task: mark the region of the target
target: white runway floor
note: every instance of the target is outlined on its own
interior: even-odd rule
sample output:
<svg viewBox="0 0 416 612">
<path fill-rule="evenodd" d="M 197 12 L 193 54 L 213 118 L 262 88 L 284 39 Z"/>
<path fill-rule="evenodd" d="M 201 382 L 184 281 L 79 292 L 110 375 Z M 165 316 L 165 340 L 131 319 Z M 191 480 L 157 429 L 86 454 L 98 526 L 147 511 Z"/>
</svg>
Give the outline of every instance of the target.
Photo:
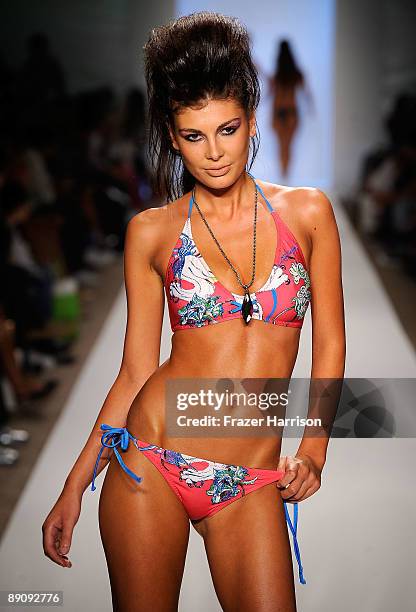
<svg viewBox="0 0 416 612">
<path fill-rule="evenodd" d="M 416 581 L 411 578 L 416 563 L 414 519 L 416 515 L 414 465 L 416 446 L 414 439 L 391 439 L 331 440 L 321 488 L 318 493 L 299 505 L 298 537 L 307 585 L 298 584 L 296 560 L 293 556 L 299 612 L 350 612 L 354 609 L 367 612 L 411 612 L 416 600 Z M 71 569 L 59 568 L 43 555 L 41 525 L 60 491 L 66 476 L 86 440 L 105 397 L 119 369 L 126 316 L 124 290 L 117 300 L 58 421 L 32 472 L 2 540 L 0 551 L 0 590 L 64 590 L 64 610 L 71 611 L 106 612 L 111 610 L 111 597 L 106 565 L 98 528 L 97 514 L 102 475 L 97 478 L 97 491 L 84 493 L 82 513 L 75 530 L 70 555 L 73 565 Z M 337 220 L 341 235 L 343 259 L 343 278 L 347 331 L 347 358 L 346 377 L 416 378 L 416 360 L 414 352 L 373 269 L 342 210 L 336 207 Z M 192 529 L 179 608 L 180 612 L 215 612 L 220 610 L 209 573 L 201 537 Z M 310 372 L 311 321 L 308 309 L 294 376 L 308 376 Z M 169 355 L 171 332 L 165 312 L 161 362 Z M 296 440 L 285 439 L 283 454 L 294 453 Z"/>
</svg>

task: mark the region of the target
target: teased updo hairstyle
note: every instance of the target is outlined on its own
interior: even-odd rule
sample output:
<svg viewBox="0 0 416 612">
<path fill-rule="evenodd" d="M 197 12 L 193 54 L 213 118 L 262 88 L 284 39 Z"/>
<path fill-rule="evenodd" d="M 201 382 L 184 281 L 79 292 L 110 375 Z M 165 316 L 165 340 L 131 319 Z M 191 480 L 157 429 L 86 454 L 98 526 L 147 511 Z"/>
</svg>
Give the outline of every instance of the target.
<svg viewBox="0 0 416 612">
<path fill-rule="evenodd" d="M 183 107 L 195 106 L 210 99 L 221 99 L 234 98 L 244 110 L 248 119 L 251 112 L 257 108 L 261 96 L 257 71 L 251 56 L 249 35 L 245 27 L 235 18 L 212 12 L 198 12 L 177 19 L 165 25 L 152 29 L 144 49 L 148 104 L 148 124 L 147 131 L 150 161 L 154 172 L 153 180 L 155 192 L 170 202 L 193 188 L 196 180 L 183 164 L 180 154 L 173 148 L 168 129 L 168 121 L 173 128 L 173 113 Z M 251 136 L 252 158 L 248 169 L 250 169 L 258 150 L 259 138 Z"/>
</svg>

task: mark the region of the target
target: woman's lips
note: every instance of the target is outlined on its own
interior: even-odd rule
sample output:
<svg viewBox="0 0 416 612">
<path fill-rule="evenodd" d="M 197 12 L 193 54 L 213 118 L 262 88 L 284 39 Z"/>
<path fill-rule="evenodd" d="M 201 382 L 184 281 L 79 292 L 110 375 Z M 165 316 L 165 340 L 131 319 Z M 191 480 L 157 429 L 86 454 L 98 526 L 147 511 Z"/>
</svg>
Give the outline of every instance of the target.
<svg viewBox="0 0 416 612">
<path fill-rule="evenodd" d="M 229 170 L 231 166 L 230 164 L 228 165 L 218 169 L 206 169 L 206 171 L 210 176 L 214 176 L 216 177 L 225 175 Z"/>
</svg>

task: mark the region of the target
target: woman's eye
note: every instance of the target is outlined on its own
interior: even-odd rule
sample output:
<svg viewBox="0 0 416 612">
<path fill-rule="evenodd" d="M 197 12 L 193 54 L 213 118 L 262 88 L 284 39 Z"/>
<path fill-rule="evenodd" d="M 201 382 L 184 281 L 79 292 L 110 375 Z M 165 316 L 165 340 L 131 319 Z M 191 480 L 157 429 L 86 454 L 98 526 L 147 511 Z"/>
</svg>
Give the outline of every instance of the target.
<svg viewBox="0 0 416 612">
<path fill-rule="evenodd" d="M 191 142 L 197 142 L 198 140 L 199 139 L 197 134 L 191 134 L 184 138 Z M 195 140 L 194 138 L 195 136 Z"/>
<path fill-rule="evenodd" d="M 225 127 L 222 131 L 224 135 L 229 136 L 227 135 L 231 135 L 239 128 L 232 126 L 227 126 L 229 127 Z M 198 134 L 191 134 L 187 136 L 186 135 L 185 139 L 190 142 L 197 142 L 201 139 L 200 138 Z"/>
<path fill-rule="evenodd" d="M 229 135 L 233 134 L 236 130 L 238 128 L 231 126 L 224 128 L 224 131 L 228 130 L 232 130 L 228 132 L 224 135 Z"/>
</svg>

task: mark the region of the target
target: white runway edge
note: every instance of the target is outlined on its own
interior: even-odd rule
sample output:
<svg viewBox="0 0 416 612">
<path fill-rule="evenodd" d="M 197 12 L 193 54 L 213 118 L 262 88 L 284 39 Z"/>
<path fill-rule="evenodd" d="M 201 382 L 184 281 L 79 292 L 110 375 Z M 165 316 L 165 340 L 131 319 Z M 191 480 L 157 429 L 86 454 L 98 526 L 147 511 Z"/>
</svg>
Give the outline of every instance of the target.
<svg viewBox="0 0 416 612">
<path fill-rule="evenodd" d="M 415 540 L 412 517 L 416 516 L 413 467 L 416 445 L 414 439 L 344 440 L 331 440 L 320 491 L 299 505 L 298 536 L 307 585 L 299 585 L 297 578 L 297 564 L 293 556 L 298 605 L 301 611 L 349 612 L 354 608 L 368 612 L 410 611 L 416 597 L 416 587 L 411 575 L 415 562 Z M 68 472 L 85 442 L 106 395 L 118 371 L 121 358 L 126 316 L 125 293 L 122 289 L 116 301 L 63 410 L 35 466 L 8 525 L 0 546 L 0 589 L 5 590 L 64 590 L 64 610 L 71 611 L 107 612 L 112 609 L 108 575 L 98 527 L 98 503 L 104 472 L 97 478 L 97 491 L 86 490 L 80 519 L 75 529 L 70 555 L 73 565 L 71 569 L 59 568 L 43 555 L 41 525 L 59 493 Z M 416 363 L 414 352 L 372 266 L 343 211 L 332 198 L 341 235 L 343 258 L 343 277 L 347 331 L 347 377 L 415 377 Z M 201 537 L 192 528 L 179 608 L 180 612 L 216 612 L 221 610 L 215 595 Z M 310 375 L 311 337 L 310 309 L 308 309 L 294 376 Z M 165 308 L 161 363 L 169 354 L 171 333 Z M 297 440 L 285 439 L 282 454 L 290 454 L 296 450 Z"/>
</svg>

